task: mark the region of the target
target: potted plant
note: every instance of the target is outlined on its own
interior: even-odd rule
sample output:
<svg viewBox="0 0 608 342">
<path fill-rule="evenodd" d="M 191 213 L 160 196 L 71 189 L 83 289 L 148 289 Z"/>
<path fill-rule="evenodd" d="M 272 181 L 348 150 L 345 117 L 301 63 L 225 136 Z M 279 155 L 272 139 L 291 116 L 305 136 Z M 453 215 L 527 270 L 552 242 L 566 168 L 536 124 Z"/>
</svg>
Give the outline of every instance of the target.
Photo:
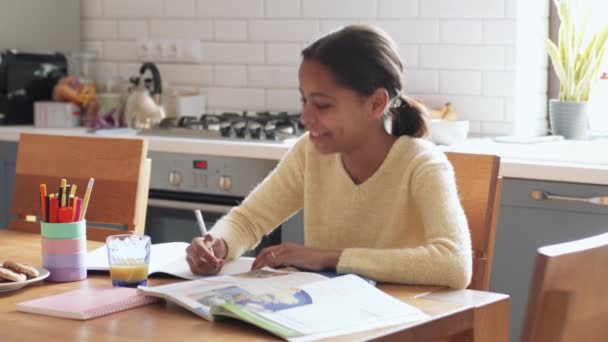
<svg viewBox="0 0 608 342">
<path fill-rule="evenodd" d="M 589 38 L 586 33 L 591 11 L 587 11 L 582 19 L 577 15 L 579 10 L 576 6 L 580 2 L 577 0 L 554 0 L 558 13 L 560 21 L 558 45 L 554 44 L 550 39 L 546 39 L 546 47 L 556 74 L 560 82 L 559 99 L 551 99 L 549 103 L 549 118 L 552 135 L 562 135 L 567 139 L 586 139 L 588 123 L 587 116 L 587 105 L 591 88 L 599 78 L 600 69 L 603 61 L 608 39 L 608 24 L 596 32 L 592 32 Z"/>
</svg>

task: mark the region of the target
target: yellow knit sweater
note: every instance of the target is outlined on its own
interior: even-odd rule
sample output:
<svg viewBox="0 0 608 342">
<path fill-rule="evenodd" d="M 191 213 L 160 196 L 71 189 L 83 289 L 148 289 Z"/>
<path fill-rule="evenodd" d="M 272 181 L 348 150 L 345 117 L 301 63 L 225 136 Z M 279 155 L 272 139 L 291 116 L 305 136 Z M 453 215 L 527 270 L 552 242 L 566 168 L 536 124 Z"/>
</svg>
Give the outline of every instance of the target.
<svg viewBox="0 0 608 342">
<path fill-rule="evenodd" d="M 300 209 L 304 209 L 304 233 L 306 246 L 332 250 L 343 250 L 337 266 L 338 273 L 354 273 L 381 281 L 412 284 L 442 285 L 457 288 L 465 288 L 470 281 L 472 270 L 472 259 L 470 235 L 466 219 L 458 198 L 452 167 L 443 153 L 424 140 L 403 136 L 396 141 L 378 170 L 362 184 L 355 185 L 344 168 L 339 154 L 323 155 L 317 152 L 305 134 L 290 150 L 272 173 L 254 189 L 239 207 L 234 208 L 213 226 L 212 234 L 225 240 L 228 247 L 228 259 L 234 258 L 253 248 L 263 237 Z"/>
</svg>

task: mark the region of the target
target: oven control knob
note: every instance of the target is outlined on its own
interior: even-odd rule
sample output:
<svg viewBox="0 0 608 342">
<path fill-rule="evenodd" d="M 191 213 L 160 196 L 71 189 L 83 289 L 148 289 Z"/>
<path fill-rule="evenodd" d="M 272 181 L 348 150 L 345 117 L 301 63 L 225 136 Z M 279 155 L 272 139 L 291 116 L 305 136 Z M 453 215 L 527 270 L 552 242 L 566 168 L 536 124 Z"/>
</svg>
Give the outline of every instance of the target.
<svg viewBox="0 0 608 342">
<path fill-rule="evenodd" d="M 222 175 L 219 180 L 219 188 L 224 191 L 230 191 L 232 188 L 232 180 L 230 176 Z"/>
<path fill-rule="evenodd" d="M 169 174 L 169 184 L 173 186 L 180 186 L 182 182 L 182 176 L 181 172 L 177 171 L 171 171 Z"/>
</svg>

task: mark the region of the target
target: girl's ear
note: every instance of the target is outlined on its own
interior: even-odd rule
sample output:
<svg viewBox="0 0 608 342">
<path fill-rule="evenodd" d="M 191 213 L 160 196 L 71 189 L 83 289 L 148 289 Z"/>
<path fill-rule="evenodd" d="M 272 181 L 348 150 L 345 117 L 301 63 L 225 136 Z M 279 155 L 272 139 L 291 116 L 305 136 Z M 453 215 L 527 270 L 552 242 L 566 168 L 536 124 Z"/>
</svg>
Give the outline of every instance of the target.
<svg viewBox="0 0 608 342">
<path fill-rule="evenodd" d="M 388 91 L 384 88 L 377 88 L 371 96 L 372 104 L 372 116 L 375 118 L 379 118 L 384 114 L 387 109 L 388 104 L 389 100 L 389 96 Z"/>
</svg>

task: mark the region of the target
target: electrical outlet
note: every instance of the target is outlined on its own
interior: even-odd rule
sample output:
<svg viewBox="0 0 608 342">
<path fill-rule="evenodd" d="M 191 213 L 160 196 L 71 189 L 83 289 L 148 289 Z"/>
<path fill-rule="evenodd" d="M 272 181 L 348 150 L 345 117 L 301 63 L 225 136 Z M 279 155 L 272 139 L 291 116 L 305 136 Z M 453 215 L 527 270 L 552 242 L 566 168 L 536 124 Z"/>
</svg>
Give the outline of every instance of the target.
<svg viewBox="0 0 608 342">
<path fill-rule="evenodd" d="M 175 62 L 198 63 L 202 60 L 202 52 L 200 40 L 180 40 L 158 39 L 146 39 L 142 38 L 137 40 L 137 56 L 140 61 L 167 62 Z"/>
<path fill-rule="evenodd" d="M 152 43 L 150 40 L 146 39 L 138 39 L 136 43 L 137 49 L 137 56 L 140 61 L 147 61 L 152 59 Z"/>
<path fill-rule="evenodd" d="M 179 61 L 184 62 L 197 63 L 201 62 L 202 58 L 202 53 L 201 42 L 198 40 L 184 40 L 179 43 L 180 46 Z"/>
</svg>

